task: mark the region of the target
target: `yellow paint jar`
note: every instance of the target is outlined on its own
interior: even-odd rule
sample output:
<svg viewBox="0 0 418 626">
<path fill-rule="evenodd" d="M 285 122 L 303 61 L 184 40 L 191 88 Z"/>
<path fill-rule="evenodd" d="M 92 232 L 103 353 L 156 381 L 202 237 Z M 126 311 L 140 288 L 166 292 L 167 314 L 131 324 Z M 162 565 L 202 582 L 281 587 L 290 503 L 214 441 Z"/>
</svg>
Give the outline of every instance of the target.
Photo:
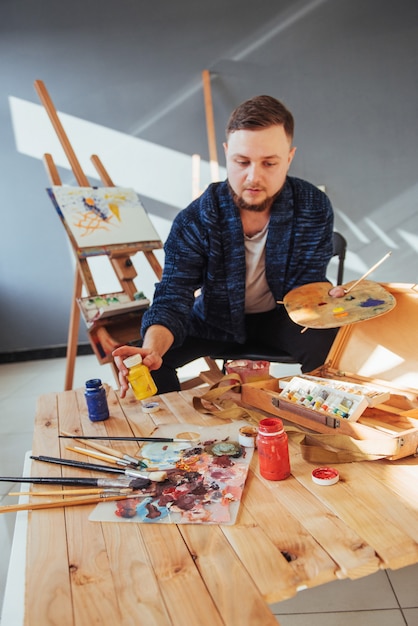
<svg viewBox="0 0 418 626">
<path fill-rule="evenodd" d="M 140 354 L 136 354 L 122 361 L 129 371 L 127 378 L 137 400 L 143 400 L 157 394 L 157 388 L 151 375 L 148 368 L 142 363 L 142 358 Z"/>
</svg>

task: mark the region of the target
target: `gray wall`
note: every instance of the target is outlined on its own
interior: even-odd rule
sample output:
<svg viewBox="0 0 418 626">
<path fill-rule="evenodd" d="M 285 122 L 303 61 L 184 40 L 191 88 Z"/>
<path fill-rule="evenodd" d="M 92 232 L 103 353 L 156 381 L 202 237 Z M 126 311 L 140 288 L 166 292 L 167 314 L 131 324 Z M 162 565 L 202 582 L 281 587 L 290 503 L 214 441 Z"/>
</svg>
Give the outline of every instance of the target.
<svg viewBox="0 0 418 626">
<path fill-rule="evenodd" d="M 336 227 L 348 239 L 349 251 L 345 280 L 357 278 L 391 248 L 393 255 L 371 278 L 384 281 L 417 283 L 418 225 L 417 141 L 418 103 L 417 74 L 418 44 L 418 3 L 414 0 L 261 0 L 255 4 L 246 0 L 188 0 L 151 2 L 142 0 L 72 0 L 71 4 L 49 0 L 2 0 L 0 7 L 0 169 L 2 196 L 0 242 L 0 354 L 66 344 L 73 280 L 73 260 L 63 228 L 44 190 L 49 183 L 41 158 L 44 152 L 58 153 L 49 131 L 40 128 L 36 112 L 42 110 L 32 82 L 43 79 L 58 110 L 76 122 L 70 141 L 88 156 L 98 150 L 116 183 L 134 186 L 164 239 L 171 219 L 189 199 L 191 172 L 177 173 L 168 166 L 170 153 L 180 159 L 198 153 L 207 161 L 208 155 L 201 76 L 202 69 L 211 69 L 219 160 L 223 166 L 223 129 L 230 110 L 245 98 L 264 92 L 282 99 L 295 114 L 297 154 L 290 173 L 325 186 L 336 211 Z M 122 138 L 145 140 L 148 147 L 159 147 L 164 158 L 152 164 Z M 101 133 L 104 144 L 82 146 L 83 121 Z M 137 284 L 151 296 L 154 276 L 143 267 Z M 72 173 L 59 158 L 62 183 L 75 184 Z M 85 330 L 80 328 L 80 341 L 85 341 Z"/>
</svg>

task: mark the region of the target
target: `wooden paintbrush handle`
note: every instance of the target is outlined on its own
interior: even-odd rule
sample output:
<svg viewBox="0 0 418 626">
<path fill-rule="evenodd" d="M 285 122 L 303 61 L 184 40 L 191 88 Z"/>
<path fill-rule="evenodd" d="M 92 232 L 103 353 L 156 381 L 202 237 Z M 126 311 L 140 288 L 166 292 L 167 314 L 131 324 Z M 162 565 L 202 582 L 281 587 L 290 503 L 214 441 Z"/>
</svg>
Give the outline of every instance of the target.
<svg viewBox="0 0 418 626">
<path fill-rule="evenodd" d="M 32 503 L 5 505 L 0 507 L 0 513 L 23 511 L 24 510 L 35 510 L 46 509 L 89 504 L 96 504 L 105 501 L 113 501 L 125 499 L 129 497 L 125 495 L 118 495 L 116 496 L 86 498 L 82 497 L 76 498 L 39 503 L 40 502 Z"/>
<path fill-rule="evenodd" d="M 134 491 L 128 487 L 126 488 L 117 489 L 107 488 L 83 488 L 77 489 L 77 488 L 66 490 L 52 490 L 30 491 L 25 492 L 21 491 L 17 492 L 9 492 L 7 496 L 32 496 L 36 497 L 55 496 L 65 496 L 90 495 L 107 493 L 111 494 L 112 491 L 114 495 L 125 495 Z"/>
<path fill-rule="evenodd" d="M 67 446 L 66 449 L 77 453 L 83 455 L 113 464 L 119 464 L 119 457 L 113 457 L 113 458 L 109 455 L 103 453 L 99 453 L 98 451 L 89 450 L 85 448 Z"/>
<path fill-rule="evenodd" d="M 77 441 L 106 454 L 110 454 L 119 458 L 123 458 L 123 453 L 98 443 L 85 439 L 87 438 L 81 437 L 79 438 L 70 434 L 70 433 L 63 431 L 62 434 L 67 437 L 73 439 L 71 440 Z"/>
<path fill-rule="evenodd" d="M 67 432 L 63 432 L 62 434 L 70 438 L 91 448 L 108 455 L 116 457 L 120 459 L 129 461 L 136 462 L 135 456 L 134 458 L 116 449 L 114 449 L 91 440 L 84 437 L 79 438 L 74 436 Z"/>
</svg>

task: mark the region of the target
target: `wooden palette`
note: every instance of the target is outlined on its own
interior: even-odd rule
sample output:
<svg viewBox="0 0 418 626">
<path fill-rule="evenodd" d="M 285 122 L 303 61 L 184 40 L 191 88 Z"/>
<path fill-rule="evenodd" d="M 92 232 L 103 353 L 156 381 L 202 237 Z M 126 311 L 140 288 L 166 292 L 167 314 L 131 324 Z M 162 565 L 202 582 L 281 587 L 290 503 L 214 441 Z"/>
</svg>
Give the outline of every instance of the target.
<svg viewBox="0 0 418 626">
<path fill-rule="evenodd" d="M 307 284 L 294 289 L 285 296 L 283 302 L 289 316 L 294 322 L 306 328 L 316 328 L 320 329 L 340 327 L 345 325 L 367 320 L 384 314 L 393 309 L 396 304 L 394 296 L 378 283 L 371 281 L 364 280 L 347 294 L 338 298 L 329 296 L 328 292 L 332 287 L 328 282 L 320 282 Z M 356 281 L 343 285 L 347 291 Z"/>
</svg>

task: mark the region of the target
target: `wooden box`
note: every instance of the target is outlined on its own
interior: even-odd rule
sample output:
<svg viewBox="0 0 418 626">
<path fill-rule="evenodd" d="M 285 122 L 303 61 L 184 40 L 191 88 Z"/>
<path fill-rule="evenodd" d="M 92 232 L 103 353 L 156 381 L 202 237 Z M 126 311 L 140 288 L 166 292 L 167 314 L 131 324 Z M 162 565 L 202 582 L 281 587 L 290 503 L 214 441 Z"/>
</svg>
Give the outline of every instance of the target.
<svg viewBox="0 0 418 626">
<path fill-rule="evenodd" d="M 118 347 L 127 343 L 139 341 L 141 338 L 140 330 L 142 317 L 145 309 L 107 317 L 97 321 L 88 331 L 89 340 L 95 354 L 100 364 L 113 363 L 112 351 Z"/>
<path fill-rule="evenodd" d="M 313 410 L 287 402 L 280 402 L 281 385 L 292 377 L 281 379 L 270 379 L 242 385 L 242 401 L 249 405 L 263 410 L 316 432 L 332 434 L 338 432 L 346 434 L 356 439 L 390 438 L 395 444 L 392 460 L 416 454 L 418 447 L 418 285 L 389 283 L 382 285 L 395 296 L 397 304 L 389 313 L 369 320 L 341 327 L 328 355 L 325 365 L 310 374 L 330 379 L 349 381 L 356 384 L 369 385 L 390 392 L 390 398 L 382 404 L 366 408 L 358 421 L 353 422 L 328 416 Z"/>
</svg>

